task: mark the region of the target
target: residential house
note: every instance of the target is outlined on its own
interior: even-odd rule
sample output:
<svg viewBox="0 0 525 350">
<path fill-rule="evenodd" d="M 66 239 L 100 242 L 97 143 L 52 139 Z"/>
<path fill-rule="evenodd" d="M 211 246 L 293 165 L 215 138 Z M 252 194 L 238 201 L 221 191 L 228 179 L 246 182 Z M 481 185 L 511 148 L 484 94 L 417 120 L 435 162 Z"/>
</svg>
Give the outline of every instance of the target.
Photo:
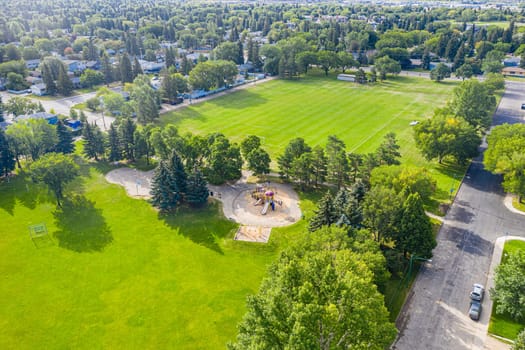
<svg viewBox="0 0 525 350">
<path fill-rule="evenodd" d="M 49 124 L 54 125 L 58 122 L 58 116 L 55 114 L 53 114 L 45 112 L 38 112 L 28 115 L 22 115 L 15 117 L 15 121 L 23 120 L 36 119 L 41 119 L 46 120 Z"/>
<path fill-rule="evenodd" d="M 508 57 L 503 60 L 503 65 L 506 67 L 517 67 L 520 65 L 521 59 L 519 56 L 517 57 Z"/>
<path fill-rule="evenodd" d="M 28 85 L 35 85 L 43 83 L 43 79 L 40 77 L 29 76 L 24 79 L 30 84 Z"/>
<path fill-rule="evenodd" d="M 85 64 L 85 68 L 88 69 L 95 70 L 99 70 L 101 68 L 100 63 L 101 62 L 95 61 L 87 61 Z"/>
<path fill-rule="evenodd" d="M 75 73 L 76 72 L 82 72 L 84 69 L 85 71 L 85 66 L 81 61 L 77 60 L 62 60 L 62 61 L 66 66 L 67 71 Z"/>
<path fill-rule="evenodd" d="M 28 69 L 31 70 L 37 69 L 40 64 L 40 59 L 34 59 L 30 60 L 27 60 L 25 61 L 27 70 Z"/>
<path fill-rule="evenodd" d="M 505 77 L 506 76 L 525 77 L 525 69 L 518 67 L 505 67 L 502 69 L 502 73 Z"/>
<path fill-rule="evenodd" d="M 31 86 L 30 89 L 32 93 L 33 94 L 37 96 L 43 96 L 47 94 L 46 86 L 44 83 L 40 83 Z"/>
</svg>

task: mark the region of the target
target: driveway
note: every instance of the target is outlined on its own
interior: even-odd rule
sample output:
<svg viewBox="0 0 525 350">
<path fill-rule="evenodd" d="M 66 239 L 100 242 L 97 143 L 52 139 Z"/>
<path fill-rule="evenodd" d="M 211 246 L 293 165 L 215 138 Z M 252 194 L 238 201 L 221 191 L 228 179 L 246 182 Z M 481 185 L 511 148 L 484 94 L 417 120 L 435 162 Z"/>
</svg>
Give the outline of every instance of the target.
<svg viewBox="0 0 525 350">
<path fill-rule="evenodd" d="M 484 169 L 481 156 L 473 160 L 458 192 L 454 203 L 445 217 L 444 223 L 437 237 L 438 243 L 431 263 L 427 263 L 423 266 L 411 291 L 397 323 L 401 335 L 391 348 L 404 350 L 421 349 L 508 349 L 506 345 L 495 341 L 487 335 L 491 306 L 489 294 L 483 302 L 483 311 L 479 322 L 472 321 L 467 315 L 469 306 L 469 294 L 472 284 L 479 283 L 487 286 L 490 265 L 496 239 L 504 235 L 524 236 L 525 216 L 510 212 L 504 205 L 504 193 L 501 187 L 501 178 L 491 174 Z M 521 103 L 525 101 L 525 84 L 520 82 L 506 82 L 506 90 L 494 117 L 494 125 L 522 122 L 524 114 L 520 109 Z M 482 150 L 486 149 L 486 144 L 482 144 Z"/>
</svg>

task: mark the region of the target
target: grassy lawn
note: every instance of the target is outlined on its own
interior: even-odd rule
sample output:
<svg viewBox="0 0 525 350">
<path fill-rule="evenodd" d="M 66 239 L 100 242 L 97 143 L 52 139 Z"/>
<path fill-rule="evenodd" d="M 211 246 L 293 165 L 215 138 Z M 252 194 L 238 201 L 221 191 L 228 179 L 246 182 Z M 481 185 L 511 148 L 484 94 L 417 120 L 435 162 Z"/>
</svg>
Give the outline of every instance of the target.
<svg viewBox="0 0 525 350">
<path fill-rule="evenodd" d="M 106 183 L 102 173 L 110 168 L 102 163 L 96 166 L 82 166 L 82 176 L 68 190 L 69 197 L 62 210 L 57 209 L 53 198 L 45 188 L 35 184 L 23 174 L 11 179 L 11 183 L 0 183 L 0 217 L 2 237 L 0 241 L 0 349 L 64 348 L 90 349 L 112 348 L 220 349 L 236 336 L 237 325 L 245 311 L 246 296 L 256 292 L 268 265 L 276 256 L 278 246 L 300 232 L 306 221 L 301 221 L 294 226 L 274 230 L 270 244 L 249 244 L 231 240 L 237 225 L 225 219 L 217 203 L 199 210 L 180 209 L 175 215 L 161 217 L 146 201 L 129 198 L 122 187 Z M 28 224 L 45 223 L 50 236 L 32 241 L 28 233 Z M 311 194 L 302 199 L 301 203 L 306 209 L 311 208 L 317 195 Z"/>
<path fill-rule="evenodd" d="M 274 162 L 272 166 L 276 169 L 276 159 L 283 151 L 290 140 L 296 137 L 303 137 L 310 146 L 320 145 L 324 146 L 329 135 L 335 134 L 346 143 L 348 151 L 363 153 L 374 152 L 388 132 L 395 132 L 401 148 L 403 162 L 427 168 L 438 182 L 439 189 L 435 196 L 436 201 L 449 202 L 450 188 L 456 190 L 465 168 L 447 164 L 439 165 L 435 162 L 426 162 L 415 147 L 412 128 L 408 124 L 414 120 L 422 120 L 431 116 L 435 108 L 444 106 L 457 82 L 451 81 L 436 83 L 426 79 L 399 76 L 375 85 L 360 85 L 336 80 L 334 73 L 325 78 L 323 73 L 313 72 L 309 76 L 293 81 L 276 80 L 262 84 L 161 116 L 161 124 L 174 123 L 181 131 L 202 134 L 221 132 L 235 142 L 239 142 L 250 134 L 259 136 Z"/>
<path fill-rule="evenodd" d="M 514 197 L 512 203 L 514 208 L 525 212 L 525 203 L 523 201 L 519 202 L 517 197 Z"/>
<path fill-rule="evenodd" d="M 500 315 L 496 313 L 496 304 L 494 303 L 491 315 L 489 326 L 489 333 L 509 339 L 514 340 L 520 331 L 525 328 L 525 323 L 515 322 L 508 314 L 504 314 Z M 518 240 L 513 240 L 505 243 L 502 260 L 501 264 L 504 264 L 507 258 L 506 256 L 511 253 L 517 250 L 525 250 L 525 242 Z"/>
</svg>

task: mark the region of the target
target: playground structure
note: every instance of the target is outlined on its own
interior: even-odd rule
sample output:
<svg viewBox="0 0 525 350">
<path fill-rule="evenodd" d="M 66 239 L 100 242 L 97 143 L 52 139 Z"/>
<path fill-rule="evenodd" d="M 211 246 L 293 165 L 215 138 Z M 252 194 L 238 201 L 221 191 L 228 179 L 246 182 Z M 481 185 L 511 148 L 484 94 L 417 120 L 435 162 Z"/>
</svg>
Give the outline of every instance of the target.
<svg viewBox="0 0 525 350">
<path fill-rule="evenodd" d="M 266 215 L 269 208 L 271 207 L 272 211 L 275 211 L 275 205 L 276 203 L 282 206 L 282 200 L 275 200 L 275 196 L 278 192 L 268 187 L 266 189 L 264 186 L 257 184 L 255 190 L 251 193 L 252 198 L 256 200 L 253 206 L 264 205 L 261 211 L 261 215 Z"/>
</svg>

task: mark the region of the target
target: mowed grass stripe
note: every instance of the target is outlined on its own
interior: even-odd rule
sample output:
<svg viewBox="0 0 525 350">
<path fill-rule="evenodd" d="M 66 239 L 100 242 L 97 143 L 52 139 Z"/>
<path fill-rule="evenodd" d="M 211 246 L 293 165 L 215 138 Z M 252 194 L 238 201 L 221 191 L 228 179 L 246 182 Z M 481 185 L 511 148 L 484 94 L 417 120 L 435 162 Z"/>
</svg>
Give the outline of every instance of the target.
<svg viewBox="0 0 525 350">
<path fill-rule="evenodd" d="M 427 79 L 402 76 L 394 77 L 386 81 L 371 85 L 358 85 L 353 83 L 338 81 L 333 73 L 327 77 L 314 71 L 307 76 L 292 81 L 276 80 L 239 91 L 165 115 L 161 119 L 161 124 L 174 123 L 182 133 L 187 131 L 203 135 L 215 132 L 222 132 L 234 142 L 241 142 L 247 135 L 256 135 L 261 137 L 264 148 L 269 152 L 272 159 L 272 167 L 277 170 L 276 160 L 292 138 L 301 137 L 312 147 L 318 145 L 325 146 L 328 135 L 336 135 L 346 143 L 347 150 L 360 153 L 367 153 L 375 151 L 389 131 L 397 135 L 405 163 L 426 167 L 434 174 L 443 192 L 437 195 L 438 199 L 446 200 L 453 173 L 461 173 L 462 167 L 454 167 L 445 169 L 441 166 L 424 160 L 415 147 L 413 136 L 413 128 L 408 125 L 412 120 L 422 120 L 431 116 L 435 108 L 443 107 L 451 95 L 452 88 L 458 84 L 454 82 L 436 83 Z"/>
</svg>

